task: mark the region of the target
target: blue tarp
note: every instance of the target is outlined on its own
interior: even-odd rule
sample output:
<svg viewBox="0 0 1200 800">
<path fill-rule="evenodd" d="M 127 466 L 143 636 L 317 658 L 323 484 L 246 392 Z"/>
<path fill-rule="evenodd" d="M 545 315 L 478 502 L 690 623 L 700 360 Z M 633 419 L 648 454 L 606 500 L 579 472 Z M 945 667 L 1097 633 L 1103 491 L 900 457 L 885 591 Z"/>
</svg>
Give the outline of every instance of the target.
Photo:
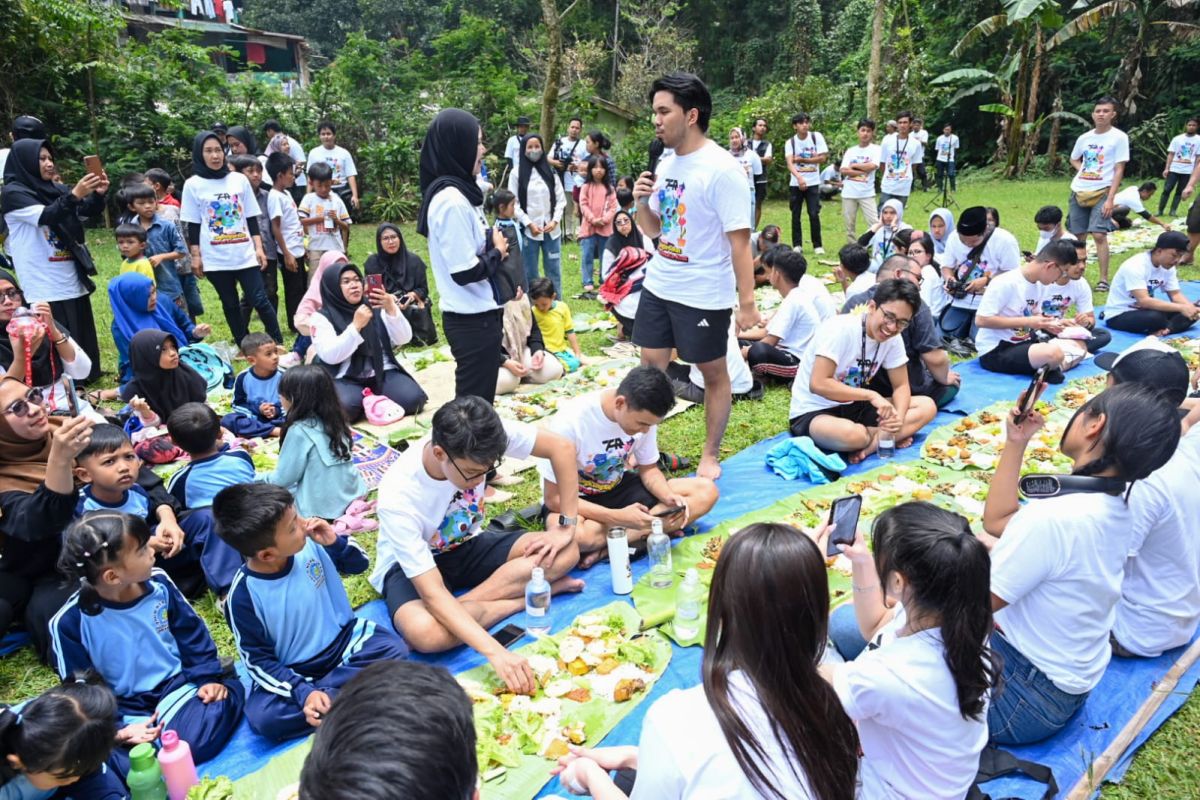
<svg viewBox="0 0 1200 800">
<path fill-rule="evenodd" d="M 1104 678 L 1077 717 L 1064 731 L 1039 745 L 1013 749 L 1018 756 L 1052 766 L 1063 791 L 1068 791 L 1149 696 L 1152 688 L 1179 656 L 1178 650 L 1156 659 L 1114 659 Z M 806 481 L 784 481 L 765 466 L 765 453 L 787 434 L 783 433 L 747 448 L 723 463 L 723 474 L 718 483 L 722 497 L 714 510 L 699 524 L 702 531 L 811 487 Z M 972 360 L 954 367 L 962 375 L 964 388 L 948 411 L 941 412 L 926 432 L 1000 400 L 1015 400 L 1027 383 L 1026 379 L 989 373 Z M 653 701 L 672 689 L 692 687 L 700 681 L 700 648 L 673 646 L 673 659 L 647 701 L 640 704 L 604 739 L 604 745 L 637 744 L 644 714 Z M 237 779 L 261 767 L 269 759 L 296 743 L 273 747 L 253 734 L 244 721 L 222 756 L 202 766 L 204 775 L 225 775 Z M 613 601 L 606 565 L 573 573 L 587 581 L 587 587 L 581 594 L 555 597 L 553 608 L 555 631 L 567 625 L 575 616 Z M 1139 747 L 1185 700 L 1200 678 L 1200 665 L 1195 666 L 1134 742 Z M 455 674 L 483 663 L 481 656 L 463 647 L 435 656 L 415 656 L 421 660 L 442 665 Z M 995 795 L 1037 799 L 1043 792 L 1041 785 L 1022 778 L 1004 778 L 985 787 Z M 360 615 L 388 625 L 385 603 L 376 599 L 359 610 Z M 1114 331 L 1110 350 L 1124 350 L 1142 337 Z M 924 435 L 920 435 L 912 447 L 898 452 L 896 461 L 917 460 Z M 1090 360 L 1070 372 L 1072 378 L 1096 374 L 1099 370 Z M 861 464 L 850 466 L 844 474 L 851 475 L 880 466 L 873 456 Z M 1122 777 L 1131 759 L 1133 750 L 1110 772 L 1110 779 Z M 1190 281 L 1183 286 L 1188 297 L 1200 298 L 1200 284 Z M 565 793 L 553 779 L 538 797 Z M 649 568 L 645 560 L 633 565 L 635 580 Z M 778 420 L 781 430 L 787 421 Z"/>
</svg>

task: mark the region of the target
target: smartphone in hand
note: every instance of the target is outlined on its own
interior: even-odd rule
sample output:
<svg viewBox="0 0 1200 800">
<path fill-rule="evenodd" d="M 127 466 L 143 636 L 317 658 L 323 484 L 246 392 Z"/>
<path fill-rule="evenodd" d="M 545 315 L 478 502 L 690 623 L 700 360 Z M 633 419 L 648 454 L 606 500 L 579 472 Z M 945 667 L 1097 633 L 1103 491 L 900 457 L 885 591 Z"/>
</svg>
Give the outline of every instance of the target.
<svg viewBox="0 0 1200 800">
<path fill-rule="evenodd" d="M 384 291 L 384 287 L 383 276 L 379 274 L 367 274 L 365 277 L 368 293 L 376 291 Z"/>
<path fill-rule="evenodd" d="M 1018 424 L 1022 423 L 1034 409 L 1038 400 L 1046 387 L 1046 373 L 1050 367 L 1044 365 L 1034 375 L 1029 386 L 1018 399 L 1019 411 L 1014 421 Z"/>
<path fill-rule="evenodd" d="M 835 500 L 831 507 L 829 523 L 834 527 L 828 539 L 826 557 L 834 557 L 841 554 L 838 545 L 851 545 L 855 539 L 862 506 L 862 496 L 854 494 Z"/>
<path fill-rule="evenodd" d="M 85 170 L 99 178 L 102 178 L 104 174 L 104 169 L 99 155 L 88 155 L 84 157 Z"/>
</svg>

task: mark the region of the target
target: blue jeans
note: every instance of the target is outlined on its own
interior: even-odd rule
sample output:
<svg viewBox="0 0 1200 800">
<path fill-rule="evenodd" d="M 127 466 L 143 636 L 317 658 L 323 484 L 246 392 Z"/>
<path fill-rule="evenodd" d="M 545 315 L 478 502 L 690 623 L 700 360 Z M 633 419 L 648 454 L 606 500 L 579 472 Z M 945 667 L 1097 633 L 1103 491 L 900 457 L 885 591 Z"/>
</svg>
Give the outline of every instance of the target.
<svg viewBox="0 0 1200 800">
<path fill-rule="evenodd" d="M 1075 695 L 1062 691 L 1038 668 L 1034 665 L 997 630 L 991 636 L 990 644 L 992 651 L 1000 656 L 1003 663 L 1000 689 L 993 695 L 988 711 L 988 721 L 991 743 L 1005 745 L 1016 745 L 1038 742 L 1060 731 L 1085 702 L 1089 693 Z"/>
<path fill-rule="evenodd" d="M 179 279 L 186 304 L 186 309 L 190 317 L 194 319 L 204 314 L 204 308 L 200 291 L 198 278 L 191 272 L 184 274 L 180 274 Z"/>
<path fill-rule="evenodd" d="M 602 255 L 607 238 L 597 233 L 580 239 L 582 271 L 582 285 L 585 290 L 589 287 L 594 287 L 594 261 Z"/>
<path fill-rule="evenodd" d="M 527 282 L 531 282 L 539 276 L 538 262 L 539 258 L 539 253 L 543 255 L 544 263 L 544 274 L 553 282 L 557 295 L 562 299 L 561 268 L 561 239 L 544 235 L 540 241 L 523 235 L 521 249 L 526 274 Z"/>
<path fill-rule="evenodd" d="M 969 338 L 973 340 L 978 330 L 974 323 L 976 313 L 976 309 L 964 309 L 952 305 L 946 307 L 939 322 L 941 331 L 945 336 L 957 338 Z"/>
<path fill-rule="evenodd" d="M 834 647 L 846 661 L 853 661 L 867 647 L 867 642 L 862 635 L 857 621 L 854 607 L 852 603 L 846 603 L 834 609 L 830 616 L 828 631 L 829 638 Z"/>
<path fill-rule="evenodd" d="M 158 293 L 174 302 L 183 296 L 183 292 L 179 275 L 175 268 L 175 260 L 167 260 L 154 267 L 155 281 Z"/>
</svg>

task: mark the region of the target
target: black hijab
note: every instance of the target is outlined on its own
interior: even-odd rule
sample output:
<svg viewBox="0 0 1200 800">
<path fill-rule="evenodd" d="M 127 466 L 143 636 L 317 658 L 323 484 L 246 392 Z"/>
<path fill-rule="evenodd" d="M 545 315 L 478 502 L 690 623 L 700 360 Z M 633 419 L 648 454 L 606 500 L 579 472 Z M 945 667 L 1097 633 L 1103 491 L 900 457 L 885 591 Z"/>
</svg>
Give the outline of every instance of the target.
<svg viewBox="0 0 1200 800">
<path fill-rule="evenodd" d="M 206 164 L 203 154 L 203 148 L 206 141 L 212 139 L 220 143 L 219 137 L 211 131 L 201 131 L 194 139 L 192 152 L 193 162 L 193 175 L 207 179 L 224 179 L 229 173 L 228 166 L 223 154 L 221 166 L 215 169 L 211 168 Z"/>
<path fill-rule="evenodd" d="M 231 137 L 239 141 L 244 144 L 247 150 L 247 154 L 251 156 L 256 156 L 258 151 L 255 138 L 251 131 L 243 126 L 234 126 L 229 128 L 226 135 L 227 139 Z"/>
<path fill-rule="evenodd" d="M 529 133 L 520 142 L 520 151 L 518 165 L 518 197 L 521 208 L 528 211 L 527 202 L 527 187 L 531 175 L 534 170 L 542 177 L 550 194 L 550 218 L 554 216 L 558 195 L 554 187 L 552 169 L 548 163 L 544 143 L 539 133 Z M 531 139 L 537 139 L 543 150 L 543 157 L 536 162 L 530 161 L 525 154 L 525 146 Z"/>
<path fill-rule="evenodd" d="M 423 197 L 417 220 L 417 233 L 429 237 L 428 210 L 434 197 L 443 189 L 453 187 L 462 193 L 472 206 L 482 206 L 483 193 L 476 181 L 474 171 L 477 153 L 480 124 L 472 114 L 461 109 L 449 108 L 438 113 L 427 130 L 420 156 L 419 184 Z"/>
<path fill-rule="evenodd" d="M 165 370 L 158 366 L 163 345 L 169 341 L 179 348 L 179 344 L 173 335 L 157 329 L 140 330 L 133 337 L 129 345 L 130 363 L 133 379 L 121 389 L 121 397 L 127 401 L 136 395 L 141 396 L 164 424 L 175 409 L 188 402 L 205 402 L 207 393 L 207 381 L 190 366 L 181 360 L 176 369 Z"/>
<path fill-rule="evenodd" d="M 63 375 L 63 366 L 60 358 L 51 342 L 52 334 L 47 334 L 32 357 L 32 375 L 28 376 L 33 386 L 46 386 Z M 15 355 L 11 342 L 6 334 L 0 337 L 0 369 L 6 369 L 13 363 Z M 7 270 L 0 269 L 0 281 L 7 281 L 16 288 L 20 288 L 15 276 Z M 59 328 L 64 334 L 69 335 L 60 323 Z M 28 303 L 23 303 L 23 307 L 28 307 Z"/>
<path fill-rule="evenodd" d="M 356 305 L 346 300 L 341 287 L 342 274 L 352 272 L 362 280 L 362 274 L 354 264 L 343 262 L 325 269 L 320 278 L 320 291 L 322 306 L 318 312 L 328 320 L 339 335 L 353 324 L 353 319 L 359 306 L 366 302 L 365 287 L 363 301 Z M 375 309 L 371 321 L 362 332 L 363 341 L 352 355 L 346 377 L 361 378 L 369 368 L 373 369 L 372 387 L 377 393 L 380 389 L 386 365 L 384 347 L 386 341 L 390 353 L 390 337 L 381 317 L 382 309 Z M 325 364 L 326 368 L 335 376 L 341 364 Z"/>
<path fill-rule="evenodd" d="M 618 210 L 614 216 L 614 222 L 613 233 L 607 238 L 605 249 L 616 257 L 624 247 L 635 247 L 644 250 L 644 241 L 632 216 L 624 210 Z M 622 215 L 628 217 L 631 223 L 630 232 L 626 237 L 620 234 L 615 224 L 616 218 Z"/>
<path fill-rule="evenodd" d="M 363 270 L 366 275 L 378 274 L 383 276 L 385 289 L 389 293 L 399 295 L 414 291 L 421 292 L 428 285 L 420 279 L 426 273 L 426 266 L 422 259 L 407 248 L 405 240 L 398 226 L 385 222 L 378 226 L 376 234 L 377 252 L 369 256 L 364 264 Z M 385 231 L 393 231 L 400 239 L 400 249 L 394 254 L 388 254 L 382 247 L 381 239 Z"/>
<path fill-rule="evenodd" d="M 25 139 L 14 142 L 4 170 L 3 213 L 7 213 L 34 205 L 48 205 L 71 190 L 66 186 L 41 177 L 40 162 L 40 152 L 43 147 L 53 154 L 53 149 L 48 141 L 35 139 Z"/>
</svg>

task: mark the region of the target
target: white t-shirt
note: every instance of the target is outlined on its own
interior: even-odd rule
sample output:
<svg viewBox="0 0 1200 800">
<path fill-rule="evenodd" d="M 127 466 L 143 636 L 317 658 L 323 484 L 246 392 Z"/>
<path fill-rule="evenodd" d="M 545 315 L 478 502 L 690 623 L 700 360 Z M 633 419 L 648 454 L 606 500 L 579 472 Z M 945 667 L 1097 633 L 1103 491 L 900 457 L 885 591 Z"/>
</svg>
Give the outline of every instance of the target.
<svg viewBox="0 0 1200 800">
<path fill-rule="evenodd" d="M 1073 192 L 1078 192 L 1108 188 L 1113 185 L 1115 168 L 1118 163 L 1128 162 L 1130 157 L 1128 137 L 1124 132 L 1112 127 L 1107 133 L 1099 134 L 1094 128 L 1077 139 L 1071 154 L 1071 160 L 1081 160 L 1081 167 L 1072 181 L 1070 187 Z"/>
<path fill-rule="evenodd" d="M 1170 293 L 1180 290 L 1176 268 L 1164 268 L 1153 265 L 1150 252 L 1142 252 L 1128 259 L 1119 267 L 1113 280 L 1105 309 L 1106 318 L 1110 319 L 1137 308 L 1133 290 L 1145 290 L 1151 298 L 1169 299 Z"/>
<path fill-rule="evenodd" d="M 1146 480 L 1134 482 L 1129 505 L 1133 516 L 1133 538 L 1130 544 L 1113 631 L 1120 644 L 1137 655 L 1152 657 L 1189 642 L 1200 624 L 1200 539 L 1195 534 L 1196 520 L 1200 519 L 1200 492 L 1195 491 L 1200 482 L 1200 427 L 1193 427 L 1182 439 L 1174 456 Z"/>
<path fill-rule="evenodd" d="M 846 199 L 861 199 L 875 196 L 874 171 L 865 175 L 843 175 L 842 197 Z M 841 162 L 842 167 L 847 167 L 853 164 L 875 163 L 877 166 L 882 160 L 881 148 L 877 145 L 871 144 L 864 147 L 856 145 L 846 149 Z"/>
<path fill-rule="evenodd" d="M 320 145 L 311 149 L 308 155 L 307 166 L 321 162 L 328 164 L 333 172 L 332 183 L 335 188 L 340 188 L 346 186 L 349 178 L 357 175 L 355 163 L 349 151 L 339 145 L 329 148 Z"/>
<path fill-rule="evenodd" d="M 272 189 L 268 194 L 268 217 L 272 220 L 280 218 L 280 231 L 284 240 L 276 240 L 276 248 L 279 255 L 283 255 L 285 245 L 289 253 L 295 257 L 303 256 L 305 252 L 302 227 L 295 202 L 290 193 L 286 191 L 279 191 Z"/>
<path fill-rule="evenodd" d="M 1066 285 L 1054 284 L 1045 287 L 1041 303 L 1041 313 L 1046 316 L 1062 319 L 1066 317 L 1069 309 L 1074 306 L 1077 314 L 1085 314 L 1094 312 L 1091 288 L 1084 277 L 1068 281 Z"/>
<path fill-rule="evenodd" d="M 557 139 L 556 148 L 558 152 L 557 158 L 569 166 L 574 163 L 576 159 L 586 155 L 586 144 L 583 137 L 572 141 L 566 136 Z M 562 184 L 565 192 L 569 194 L 580 177 L 569 171 L 564 171 L 562 177 Z M 579 180 L 579 186 L 585 181 Z"/>
<path fill-rule="evenodd" d="M 937 153 L 936 160 L 940 162 L 948 162 L 955 161 L 957 151 L 960 147 L 960 140 L 958 136 L 954 134 L 947 136 L 943 134 L 937 137 L 935 141 L 935 146 Z"/>
<path fill-rule="evenodd" d="M 654 702 L 646 714 L 639 742 L 639 769 L 630 800 L 761 800 L 762 796 L 742 771 L 705 696 L 703 685 L 673 690 Z M 740 671 L 729 675 L 730 697 L 739 715 L 765 752 L 765 758 L 758 763 L 788 800 L 811 800 L 813 794 L 804 775 L 797 776 L 787 765 L 799 765 L 794 755 L 780 744 L 749 680 Z"/>
<path fill-rule="evenodd" d="M 37 224 L 46 206 L 30 205 L 3 215 L 10 231 L 5 246 L 11 255 L 26 302 L 53 302 L 81 297 L 87 293 L 78 276 L 74 257 L 48 226 Z"/>
<path fill-rule="evenodd" d="M 247 220 L 258 216 L 261 212 L 253 190 L 247 178 L 239 173 L 231 173 L 219 179 L 214 179 L 192 176 L 185 181 L 182 195 L 180 217 L 183 222 L 200 225 L 200 250 L 205 271 L 226 271 L 258 266 L 254 244 L 247 227 Z"/>
<path fill-rule="evenodd" d="M 728 232 L 752 228 L 750 192 L 743 169 L 728 151 L 709 139 L 701 148 L 685 156 L 673 153 L 662 158 L 657 169 L 658 177 L 654 193 L 649 197 L 649 208 L 661 219 L 661 232 L 656 250 L 648 267 L 644 287 L 662 299 L 701 309 L 728 309 L 736 306 L 736 286 Z"/>
<path fill-rule="evenodd" d="M 727 345 L 726 364 L 731 383 L 731 389 L 734 395 L 745 394 L 753 388 L 754 379 L 747 362 L 741 355 L 741 348 L 736 336 L 736 322 L 731 322 Z M 692 365 L 689 371 L 689 381 L 700 388 L 705 388 L 704 378 L 698 366 Z"/>
<path fill-rule="evenodd" d="M 485 232 L 488 227 L 480 209 L 472 206 L 463 194 L 452 186 L 437 193 L 429 205 L 428 214 L 430 263 L 438 294 L 438 304 L 441 311 L 462 314 L 475 314 L 498 309 L 488 280 L 475 281 L 464 286 L 453 281 L 452 274 L 473 269 L 485 247 Z"/>
<path fill-rule="evenodd" d="M 796 135 L 791 136 L 785 145 L 785 155 L 806 158 L 813 158 L 828 152 L 827 144 L 823 136 L 818 132 L 811 130 L 806 138 L 801 139 Z M 816 163 L 810 163 L 796 162 L 795 167 L 804 177 L 807 187 L 820 186 L 820 165 Z M 789 186 L 799 186 L 796 176 L 791 173 Z"/>
<path fill-rule="evenodd" d="M 798 285 L 787 294 L 767 325 L 766 333 L 779 338 L 778 346 L 795 356 L 801 357 L 809 345 L 822 319 L 811 299 Z"/>
<path fill-rule="evenodd" d="M 924 159 L 924 145 L 913 135 L 902 141 L 898 138 L 898 134 L 891 134 L 884 137 L 881 148 L 884 171 L 880 189 L 884 194 L 910 195 L 914 175 L 912 165 L 921 163 Z"/>
<path fill-rule="evenodd" d="M 507 141 L 505 149 L 505 157 L 509 160 L 510 164 L 515 171 L 517 162 L 521 152 L 521 142 L 519 136 L 514 133 Z"/>
<path fill-rule="evenodd" d="M 1134 185 L 1126 188 L 1118 192 L 1114 199 L 1114 207 L 1123 207 L 1128 209 L 1131 213 L 1140 214 L 1145 213 L 1146 209 L 1139 193 L 1138 186 Z"/>
<path fill-rule="evenodd" d="M 297 208 L 301 218 L 323 217 L 328 211 L 334 211 L 338 219 L 348 224 L 352 221 L 341 197 L 332 191 L 327 198 L 322 198 L 314 193 L 306 193 Z M 345 247 L 340 229 L 336 225 L 331 229 L 325 222 L 308 228 L 309 249 L 321 251 L 329 250 L 344 251 Z"/>
<path fill-rule="evenodd" d="M 745 147 L 740 155 L 734 155 L 734 158 L 745 173 L 747 182 L 752 191 L 752 195 L 757 176 L 761 175 L 763 171 L 762 162 L 759 156 L 751 148 Z"/>
<path fill-rule="evenodd" d="M 413 444 L 388 470 L 381 481 L 378 508 L 380 525 L 375 568 L 369 580 L 376 590 L 382 592 L 384 579 L 392 566 L 398 564 L 410 580 L 436 567 L 434 556 L 457 548 L 482 533 L 486 515 L 485 504 L 486 481 L 465 492 L 459 490 L 448 480 L 436 480 L 429 475 L 422 462 L 422 455 L 429 437 Z M 537 429 L 531 425 L 505 420 L 503 425 L 508 436 L 508 445 L 504 456 L 516 459 L 528 459 L 536 443 Z"/>
<path fill-rule="evenodd" d="M 845 385 L 856 388 L 864 388 L 880 368 L 888 370 L 905 365 L 908 361 L 902 339 L 898 334 L 882 342 L 877 342 L 864 334 L 865 316 L 848 314 L 836 316 L 822 325 L 814 337 L 813 344 L 806 350 L 793 383 L 789 420 L 811 412 L 848 404 L 828 399 L 811 391 L 810 385 L 817 356 L 823 357 L 835 362 L 834 378 Z"/>
<path fill-rule="evenodd" d="M 1005 229 L 996 228 L 984 246 L 977 259 L 972 262 L 968 258 L 972 249 L 961 242 L 956 231 L 949 233 L 940 262 L 942 267 L 954 269 L 956 277 L 970 281 L 991 273 L 993 278 L 1004 272 L 1015 269 L 1023 263 L 1019 245 L 1015 237 Z M 951 305 L 958 308 L 975 309 L 979 307 L 981 295 L 968 294 L 961 298 L 953 298 Z"/>
<path fill-rule="evenodd" d="M 1190 176 L 1196 163 L 1197 154 L 1200 147 L 1200 134 L 1194 135 L 1180 134 L 1173 138 L 1168 149 L 1173 155 L 1170 172 Z"/>
<path fill-rule="evenodd" d="M 773 145 L 768 141 L 751 139 L 747 145 L 750 148 L 763 160 L 773 158 Z M 768 179 L 765 162 L 763 172 L 758 173 L 756 180 L 759 183 L 766 183 Z"/>
<path fill-rule="evenodd" d="M 979 719 L 965 719 L 960 711 L 955 682 L 947 664 L 940 630 L 928 629 L 911 635 L 892 638 L 876 649 L 867 649 L 854 661 L 835 667 L 833 685 L 847 713 L 857 725 L 863 755 L 860 761 L 860 797 L 872 800 L 961 800 L 975 779 L 979 754 L 988 742 L 986 710 Z"/>
<path fill-rule="evenodd" d="M 831 164 L 825 167 L 820 176 L 821 185 L 825 186 L 834 182 L 842 180 L 842 176 L 838 170 L 837 166 Z"/>
<path fill-rule="evenodd" d="M 1040 283 L 1027 280 L 1020 270 L 1012 270 L 995 278 L 985 290 L 977 311 L 977 318 L 994 316 L 1007 317 L 1030 317 L 1040 312 L 1042 301 L 1048 287 Z M 976 346 L 980 355 L 986 354 L 1003 342 L 1016 344 L 1028 341 L 1035 335 L 1032 328 L 988 328 L 980 326 L 975 339 Z"/>
<path fill-rule="evenodd" d="M 1085 493 L 1030 501 L 1014 515 L 992 552 L 991 592 L 1010 604 L 994 615 L 1005 638 L 1062 691 L 1079 695 L 1097 686 L 1112 655 L 1109 639 L 1120 594 L 1123 569 L 1132 536 L 1133 517 L 1122 498 L 1098 493 Z"/>
<path fill-rule="evenodd" d="M 837 306 L 826 285 L 821 281 L 807 272 L 801 279 L 796 290 L 804 293 L 808 298 L 817 312 L 820 320 L 824 321 L 837 314 Z"/>
<path fill-rule="evenodd" d="M 586 498 L 607 492 L 615 488 L 629 469 L 657 463 L 659 455 L 657 444 L 657 427 L 653 426 L 647 433 L 626 434 L 617 423 L 606 416 L 601 405 L 602 393 L 594 393 L 571 401 L 560 407 L 561 413 L 554 415 L 548 429 L 570 440 L 576 448 L 580 495 Z M 539 473 L 544 480 L 557 483 L 550 461 L 539 460 Z"/>
<path fill-rule="evenodd" d="M 848 286 L 845 293 L 846 299 L 866 291 L 876 284 L 876 277 L 874 273 L 867 271 L 855 277 Z"/>
</svg>

